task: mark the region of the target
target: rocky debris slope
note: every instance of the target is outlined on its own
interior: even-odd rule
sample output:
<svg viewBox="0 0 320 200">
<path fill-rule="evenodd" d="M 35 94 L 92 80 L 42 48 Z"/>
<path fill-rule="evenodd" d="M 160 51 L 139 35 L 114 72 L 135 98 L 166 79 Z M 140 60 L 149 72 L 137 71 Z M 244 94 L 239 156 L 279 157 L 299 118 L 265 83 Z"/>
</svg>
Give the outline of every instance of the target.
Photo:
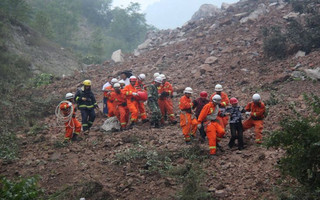
<svg viewBox="0 0 320 200">
<path fill-rule="evenodd" d="M 167 126 L 161 129 L 150 129 L 148 124 L 140 125 L 131 130 L 106 134 L 99 129 L 104 120 L 99 114 L 89 138 L 62 148 L 59 142 L 63 139 L 63 129 L 57 127 L 54 115 L 42 121 L 46 128 L 35 136 L 28 136 L 21 130 L 21 158 L 13 163 L 1 162 L 1 174 L 11 177 L 33 175 L 38 174 L 42 176 L 41 184 L 49 195 L 64 188 L 86 182 L 97 182 L 103 186 L 98 192 L 108 194 L 108 198 L 121 199 L 174 199 L 188 181 L 190 166 L 197 166 L 203 169 L 205 176 L 201 184 L 213 199 L 276 199 L 273 189 L 277 186 L 280 174 L 275 165 L 283 153 L 281 150 L 269 149 L 253 144 L 254 136 L 252 130 L 245 133 L 246 149 L 241 152 L 226 149 L 229 135 L 221 142 L 226 151 L 213 159 L 207 159 L 208 145 L 194 142 L 194 146 L 185 146 L 181 131 L 178 126 Z M 43 87 L 48 96 L 63 96 L 66 92 L 75 91 L 81 81 L 88 78 L 93 81 L 93 89 L 100 103 L 102 99 L 101 87 L 109 74 L 117 75 L 121 70 L 132 69 L 136 75 L 144 72 L 147 76 L 147 82 L 151 83 L 153 72 L 161 72 L 167 75 L 177 94 L 173 101 L 177 115 L 178 100 L 187 85 L 195 89 L 194 98 L 204 89 L 212 94 L 215 84 L 221 83 L 230 97 L 237 97 L 243 106 L 250 100 L 253 93 L 259 92 L 269 108 L 269 113 L 265 121 L 265 135 L 278 128 L 280 120 L 291 115 L 289 104 L 302 113 L 308 113 L 306 104 L 303 98 L 303 93 L 320 95 L 319 83 L 310 79 L 307 71 L 317 72 L 320 65 L 319 51 L 314 51 L 307 55 L 291 56 L 283 60 L 270 60 L 264 57 L 261 29 L 266 26 L 278 25 L 284 26 L 288 23 L 283 17 L 291 12 L 290 6 L 278 1 L 244 1 L 231 5 L 218 16 L 194 22 L 190 22 L 181 28 L 151 33 L 145 43 L 140 45 L 134 55 L 126 55 L 123 63 L 106 62 L 100 66 L 92 66 L 85 72 L 79 73 Z M 243 23 L 239 21 L 264 6 L 269 11 Z"/>
</svg>

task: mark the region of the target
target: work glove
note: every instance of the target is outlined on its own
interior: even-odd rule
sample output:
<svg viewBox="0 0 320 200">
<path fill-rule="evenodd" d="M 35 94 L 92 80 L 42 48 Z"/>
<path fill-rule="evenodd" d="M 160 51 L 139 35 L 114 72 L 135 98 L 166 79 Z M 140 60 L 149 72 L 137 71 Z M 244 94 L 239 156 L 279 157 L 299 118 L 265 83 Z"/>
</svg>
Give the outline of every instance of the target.
<svg viewBox="0 0 320 200">
<path fill-rule="evenodd" d="M 124 101 L 121 105 L 125 107 L 126 105 L 127 107 L 127 103 L 125 102 Z"/>
<path fill-rule="evenodd" d="M 138 93 L 133 92 L 132 95 L 134 96 L 138 96 Z"/>
<path fill-rule="evenodd" d="M 71 101 L 70 103 L 69 101 L 68 106 L 71 107 L 72 105 Z"/>
<path fill-rule="evenodd" d="M 245 114 L 248 116 L 252 115 L 251 114 L 251 112 L 246 112 Z"/>
<path fill-rule="evenodd" d="M 82 101 L 86 101 L 87 99 L 88 98 L 82 97 Z"/>
<path fill-rule="evenodd" d="M 197 127 L 199 129 L 201 129 L 202 125 L 203 124 L 198 124 Z"/>
<path fill-rule="evenodd" d="M 98 105 L 94 105 L 94 108 L 99 108 L 99 106 Z"/>
</svg>

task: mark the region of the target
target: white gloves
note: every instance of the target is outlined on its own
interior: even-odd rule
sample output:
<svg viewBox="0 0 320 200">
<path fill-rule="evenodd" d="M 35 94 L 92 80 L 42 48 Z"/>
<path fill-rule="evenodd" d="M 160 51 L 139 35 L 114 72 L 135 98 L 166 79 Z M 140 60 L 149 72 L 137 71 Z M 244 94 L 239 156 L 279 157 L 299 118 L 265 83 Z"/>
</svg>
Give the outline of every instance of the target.
<svg viewBox="0 0 320 200">
<path fill-rule="evenodd" d="M 71 101 L 70 103 L 69 101 L 68 106 L 71 107 L 72 105 Z"/>
<path fill-rule="evenodd" d="M 197 127 L 199 130 L 202 126 L 202 124 L 198 124 Z"/>
<path fill-rule="evenodd" d="M 134 96 L 138 96 L 138 93 L 133 92 L 132 95 Z"/>
<path fill-rule="evenodd" d="M 249 116 L 251 115 L 251 112 L 246 112 L 245 114 Z"/>
</svg>

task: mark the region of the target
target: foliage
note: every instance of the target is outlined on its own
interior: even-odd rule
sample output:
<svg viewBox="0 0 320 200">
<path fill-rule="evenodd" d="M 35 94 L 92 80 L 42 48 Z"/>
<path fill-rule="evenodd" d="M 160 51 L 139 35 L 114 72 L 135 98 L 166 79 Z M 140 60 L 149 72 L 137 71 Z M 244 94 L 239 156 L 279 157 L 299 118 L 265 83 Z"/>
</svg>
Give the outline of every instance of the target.
<svg viewBox="0 0 320 200">
<path fill-rule="evenodd" d="M 191 165 L 187 165 L 187 172 L 184 177 L 183 180 L 183 187 L 182 191 L 178 194 L 178 199 L 185 200 L 201 200 L 212 199 L 211 196 L 204 187 L 201 186 L 201 183 L 204 177 L 204 173 L 202 169 L 198 166 L 195 164 Z"/>
<path fill-rule="evenodd" d="M 286 55 L 287 49 L 286 38 L 284 34 L 281 31 L 280 27 L 277 27 L 275 26 L 268 29 L 269 28 L 265 28 L 262 30 L 264 38 L 263 43 L 263 48 L 266 55 L 266 56 L 276 58 L 284 58 Z"/>
<path fill-rule="evenodd" d="M 6 160 L 13 160 L 17 157 L 18 149 L 17 139 L 15 135 L 15 134 L 10 133 L 6 132 L 2 132 L 4 133 L 0 134 L 0 158 Z"/>
<path fill-rule="evenodd" d="M 30 12 L 31 10 L 29 5 L 26 0 L 1 0 L 0 3 L 0 16 L 4 16 L 10 18 L 8 19 L 23 21 L 27 21 L 30 17 Z"/>
<path fill-rule="evenodd" d="M 281 123 L 281 130 L 273 132 L 268 139 L 267 144 L 268 147 L 283 148 L 286 152 L 285 156 L 279 161 L 279 167 L 284 175 L 288 175 L 295 178 L 303 187 L 306 193 L 313 193 L 320 190 L 320 173 L 319 169 L 320 165 L 320 157 L 319 153 L 320 149 L 320 111 L 319 107 L 320 103 L 320 98 L 314 95 L 310 96 L 305 96 L 306 102 L 310 106 L 309 110 L 314 111 L 306 117 L 295 111 L 296 115 L 295 117 L 286 117 Z"/>
<path fill-rule="evenodd" d="M 1 191 L 0 189 L 0 199 L 13 200 L 33 200 L 38 198 L 43 192 L 37 185 L 38 179 L 37 177 L 23 178 L 18 179 L 20 180 L 15 181 L 11 181 L 4 177 L 0 180 Z"/>
<path fill-rule="evenodd" d="M 37 87 L 44 85 L 48 85 L 52 83 L 53 79 L 53 75 L 52 74 L 42 73 L 35 77 L 33 83 L 34 81 L 34 86 Z"/>
</svg>

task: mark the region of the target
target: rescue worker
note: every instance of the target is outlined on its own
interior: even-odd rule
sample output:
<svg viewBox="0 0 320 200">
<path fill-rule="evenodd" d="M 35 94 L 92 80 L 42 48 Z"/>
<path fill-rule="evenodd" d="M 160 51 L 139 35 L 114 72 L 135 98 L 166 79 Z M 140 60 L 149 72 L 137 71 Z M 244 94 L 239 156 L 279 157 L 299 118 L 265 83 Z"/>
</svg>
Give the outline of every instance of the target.
<svg viewBox="0 0 320 200">
<path fill-rule="evenodd" d="M 131 114 L 131 123 L 129 128 L 132 128 L 135 124 L 137 122 L 138 116 L 138 103 L 135 98 L 135 96 L 138 96 L 137 90 L 135 87 L 135 86 L 137 79 L 135 76 L 131 76 L 130 79 L 130 85 L 125 86 L 125 87 L 123 90 L 124 94 L 126 95 L 127 103 L 128 108 Z"/>
<path fill-rule="evenodd" d="M 103 98 L 103 112 L 106 117 L 108 114 L 107 99 L 104 95 Z M 114 76 L 109 75 L 108 77 L 108 81 L 103 85 L 102 90 L 103 92 L 105 88 L 111 85 L 111 81 L 113 77 Z"/>
<path fill-rule="evenodd" d="M 143 123 L 145 123 L 149 121 L 147 118 L 147 116 L 145 108 L 144 101 L 138 101 L 137 104 L 138 106 L 138 110 Z M 141 91 L 146 92 L 144 81 L 146 77 L 145 74 L 140 74 L 138 77 L 137 82 L 136 80 L 136 84 L 135 86 L 137 90 L 137 92 Z"/>
<path fill-rule="evenodd" d="M 245 106 L 246 113 L 249 117 L 250 118 L 245 121 L 244 120 L 243 127 L 244 131 L 253 127 L 254 127 L 255 133 L 255 141 L 257 144 L 261 144 L 263 142 L 262 141 L 263 121 L 265 112 L 266 111 L 265 106 L 265 105 L 262 101 L 261 103 L 261 98 L 259 94 L 254 94 L 252 98 L 253 101 L 247 104 L 246 108 Z"/>
<path fill-rule="evenodd" d="M 115 116 L 115 113 L 113 104 L 111 100 L 110 101 L 110 96 L 111 92 L 113 92 L 114 91 L 113 86 L 114 84 L 118 82 L 119 81 L 115 78 L 114 77 L 111 81 L 111 85 L 105 88 L 104 89 L 104 96 L 107 100 L 108 114 L 108 115 L 106 116 L 111 117 Z"/>
<path fill-rule="evenodd" d="M 162 79 L 162 84 L 161 89 L 157 92 L 160 92 L 159 105 L 162 115 L 161 123 L 164 124 L 164 122 L 167 114 L 169 117 L 169 119 L 172 125 L 177 124 L 177 122 L 175 118 L 175 115 L 173 111 L 173 105 L 172 101 L 173 93 L 173 88 L 171 84 L 167 81 L 166 80 L 166 76 L 163 74 L 159 75 Z"/>
<path fill-rule="evenodd" d="M 154 78 L 154 79 L 160 75 L 161 74 L 157 72 L 156 73 L 155 72 L 153 76 Z"/>
<path fill-rule="evenodd" d="M 225 131 L 223 127 L 217 122 L 217 117 L 219 113 L 219 106 L 221 102 L 221 96 L 219 95 L 215 95 L 212 97 L 212 101 L 204 106 L 198 118 L 198 128 L 200 129 L 203 124 L 208 139 L 210 152 L 210 155 L 215 155 L 216 153 L 217 146 L 218 143 L 222 138 L 225 133 Z"/>
<path fill-rule="evenodd" d="M 245 111 L 243 108 L 243 107 L 238 106 L 238 100 L 234 97 L 230 99 L 230 104 L 233 106 L 226 109 L 226 114 L 230 116 L 229 127 L 230 125 L 231 137 L 228 145 L 230 149 L 231 148 L 234 146 L 236 138 L 237 140 L 238 138 L 238 150 L 242 150 L 244 148 L 243 141 L 243 134 L 242 117 L 242 113 L 246 112 Z"/>
<path fill-rule="evenodd" d="M 215 87 L 215 93 L 211 95 L 211 100 L 213 96 L 217 94 L 221 96 L 221 102 L 219 106 L 220 110 L 220 111 L 222 114 L 224 113 L 226 108 L 229 104 L 229 100 L 228 96 L 224 91 L 223 93 L 223 89 L 222 85 L 218 84 Z M 224 128 L 227 126 L 229 118 L 227 115 L 221 115 L 217 117 L 217 118 L 221 126 Z"/>
<path fill-rule="evenodd" d="M 81 112 L 83 130 L 85 135 L 89 135 L 89 131 L 92 126 L 96 116 L 94 108 L 98 108 L 95 97 L 91 90 L 91 82 L 90 80 L 86 80 L 84 81 L 83 82 L 83 87 L 76 92 L 75 99 L 77 104 Z"/>
<path fill-rule="evenodd" d="M 121 127 L 120 131 L 125 130 L 129 117 L 129 111 L 127 105 L 126 95 L 121 91 L 121 87 L 119 83 L 115 83 L 113 86 L 114 90 L 115 91 L 111 92 L 110 97 L 111 102 L 113 102 L 115 114 L 118 119 L 120 122 Z"/>
<path fill-rule="evenodd" d="M 180 113 L 180 125 L 182 129 L 183 134 L 185 139 L 186 144 L 191 144 L 191 137 L 193 138 L 195 135 L 197 128 L 197 121 L 194 121 L 197 119 L 192 119 L 192 109 L 193 105 L 192 101 L 191 96 L 193 92 L 192 88 L 188 87 L 186 87 L 184 91 L 184 96 L 182 96 L 179 103 Z"/>
<path fill-rule="evenodd" d="M 122 90 L 123 88 L 124 90 L 125 85 L 126 86 L 124 81 L 122 80 L 121 79 L 118 83 L 120 84 Z"/>
<path fill-rule="evenodd" d="M 74 95 L 71 93 L 67 93 L 65 96 L 65 98 L 68 102 L 69 103 L 65 102 L 60 104 L 60 110 L 63 112 L 64 116 L 68 116 L 72 111 L 72 117 L 69 121 L 65 122 L 65 130 L 66 128 L 65 138 L 64 142 L 66 143 L 70 141 L 70 140 L 75 141 L 76 141 L 79 134 L 80 134 L 81 128 L 81 123 L 77 120 L 75 115 L 76 109 L 75 105 L 74 104 Z"/>
<path fill-rule="evenodd" d="M 154 128 L 160 128 L 161 113 L 160 110 L 158 103 L 159 96 L 157 87 L 161 85 L 162 84 L 162 80 L 161 77 L 156 77 L 154 81 L 154 83 L 149 86 L 148 87 L 148 101 L 147 103 L 149 108 L 151 112 L 151 126 L 154 126 Z"/>
<path fill-rule="evenodd" d="M 200 97 L 193 101 L 193 108 L 195 111 L 195 116 L 198 120 L 198 118 L 202 109 L 206 104 L 210 102 L 207 97 L 208 97 L 208 93 L 206 91 L 202 91 L 200 94 Z M 206 134 L 204 130 L 204 128 L 202 125 L 201 128 L 199 130 L 202 142 L 205 140 Z"/>
</svg>

